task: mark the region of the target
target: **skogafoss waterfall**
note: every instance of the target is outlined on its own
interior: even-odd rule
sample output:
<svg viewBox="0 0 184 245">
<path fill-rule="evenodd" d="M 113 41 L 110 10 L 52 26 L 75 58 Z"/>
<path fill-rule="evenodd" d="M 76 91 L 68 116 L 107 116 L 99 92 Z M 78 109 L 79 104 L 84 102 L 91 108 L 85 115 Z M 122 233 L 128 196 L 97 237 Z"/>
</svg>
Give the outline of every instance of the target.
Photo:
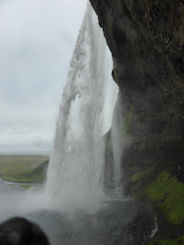
<svg viewBox="0 0 184 245">
<path fill-rule="evenodd" d="M 96 210 L 100 204 L 106 197 L 103 189 L 104 167 L 104 135 L 106 125 L 104 121 L 104 114 L 107 109 L 104 105 L 106 98 L 105 96 L 109 78 L 106 78 L 107 61 L 106 56 L 107 46 L 101 29 L 98 24 L 97 17 L 89 3 L 81 29 L 71 63 L 71 67 L 68 76 L 68 80 L 64 89 L 57 123 L 54 150 L 51 156 L 46 188 L 52 204 L 52 207 L 62 209 L 86 209 L 90 211 Z M 111 86 L 111 97 L 114 102 L 117 93 L 117 89 L 115 85 Z"/>
</svg>

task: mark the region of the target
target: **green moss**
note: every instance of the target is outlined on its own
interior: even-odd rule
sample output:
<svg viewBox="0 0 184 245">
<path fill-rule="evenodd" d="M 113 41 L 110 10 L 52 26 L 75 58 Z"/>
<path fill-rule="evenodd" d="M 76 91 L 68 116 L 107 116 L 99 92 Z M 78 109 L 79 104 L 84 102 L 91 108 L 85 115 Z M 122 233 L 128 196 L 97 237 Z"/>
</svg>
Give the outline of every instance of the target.
<svg viewBox="0 0 184 245">
<path fill-rule="evenodd" d="M 184 245 L 184 237 L 181 237 L 175 240 L 166 240 L 152 241 L 147 244 L 148 245 Z"/>
<path fill-rule="evenodd" d="M 151 167 L 149 168 L 144 171 L 142 171 L 132 175 L 130 178 L 130 182 L 136 182 L 144 180 L 144 178 L 148 176 L 149 174 L 150 176 L 150 174 L 154 169 L 154 167 Z"/>
<path fill-rule="evenodd" d="M 123 141 L 124 137 L 124 136 L 128 135 L 131 129 L 132 125 L 133 117 L 134 107 L 132 106 L 130 110 L 124 117 L 124 119 L 121 126 L 121 138 Z"/>
<path fill-rule="evenodd" d="M 177 225 L 182 224 L 184 221 L 184 184 L 178 181 L 175 176 L 173 176 L 168 172 L 166 171 L 162 171 L 157 177 L 155 181 L 146 187 L 145 192 L 145 193 L 150 200 L 154 202 L 156 206 L 160 209 L 165 216 L 171 224 Z"/>
</svg>

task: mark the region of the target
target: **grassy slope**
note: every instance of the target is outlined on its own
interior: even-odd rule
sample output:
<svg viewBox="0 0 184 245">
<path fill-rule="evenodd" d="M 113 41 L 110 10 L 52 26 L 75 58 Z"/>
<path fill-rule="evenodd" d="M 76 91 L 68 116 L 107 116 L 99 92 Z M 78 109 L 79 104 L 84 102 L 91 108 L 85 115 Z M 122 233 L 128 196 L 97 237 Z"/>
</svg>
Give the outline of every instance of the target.
<svg viewBox="0 0 184 245">
<path fill-rule="evenodd" d="M 44 155 L 0 155 L 0 178 L 7 181 L 17 182 L 24 183 L 39 183 L 43 182 L 45 177 L 47 165 L 48 165 L 48 156 Z"/>
</svg>

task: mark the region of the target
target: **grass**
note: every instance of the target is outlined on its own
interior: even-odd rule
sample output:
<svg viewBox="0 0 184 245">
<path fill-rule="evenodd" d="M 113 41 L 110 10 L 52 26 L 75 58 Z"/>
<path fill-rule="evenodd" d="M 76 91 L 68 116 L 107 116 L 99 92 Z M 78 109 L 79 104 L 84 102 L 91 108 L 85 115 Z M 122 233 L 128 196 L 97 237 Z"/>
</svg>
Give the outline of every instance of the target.
<svg viewBox="0 0 184 245">
<path fill-rule="evenodd" d="M 46 171 L 48 163 L 48 156 L 44 155 L 0 155 L 0 178 L 7 181 L 23 183 L 39 183 L 43 182 L 46 174 Z"/>
<path fill-rule="evenodd" d="M 176 225 L 180 225 L 184 223 L 184 183 L 178 181 L 176 177 L 171 175 L 168 171 L 163 171 L 157 176 L 156 180 L 149 185 L 145 188 L 145 193 L 149 199 L 150 200 L 154 202 L 155 204 L 165 216 L 170 223 Z M 162 243 L 165 244 L 171 244 L 169 243 Z M 172 243 L 175 244 L 179 244 L 177 243 Z M 184 244 L 184 241 L 183 243 L 180 244 Z"/>
</svg>

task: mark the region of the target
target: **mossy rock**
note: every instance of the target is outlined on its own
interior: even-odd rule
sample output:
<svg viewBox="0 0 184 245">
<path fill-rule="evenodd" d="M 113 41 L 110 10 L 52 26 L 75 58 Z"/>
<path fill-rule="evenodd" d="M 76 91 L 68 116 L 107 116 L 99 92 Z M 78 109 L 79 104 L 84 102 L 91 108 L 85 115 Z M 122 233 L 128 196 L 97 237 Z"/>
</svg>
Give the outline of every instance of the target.
<svg viewBox="0 0 184 245">
<path fill-rule="evenodd" d="M 155 171 L 154 170 L 154 167 L 149 167 L 151 168 L 147 168 L 146 170 L 138 172 L 134 174 L 130 177 L 130 182 L 134 183 L 132 182 L 138 182 L 144 180 L 144 178 L 147 178 L 145 177 L 150 176 L 151 172 Z"/>
<path fill-rule="evenodd" d="M 168 171 L 162 171 L 157 177 L 154 182 L 148 185 L 145 189 L 145 193 L 149 200 L 153 202 L 159 209 L 164 215 L 171 224 L 176 225 L 182 225 L 184 222 L 184 183 L 179 182 L 176 177 L 171 175 Z"/>
<path fill-rule="evenodd" d="M 166 240 L 152 241 L 147 244 L 148 245 L 184 245 L 184 237 L 181 237 L 175 240 Z"/>
<path fill-rule="evenodd" d="M 132 106 L 130 110 L 124 115 L 124 119 L 123 119 L 120 131 L 121 137 L 122 142 L 124 139 L 124 137 L 127 137 L 127 134 L 128 136 L 132 127 L 133 121 L 134 111 L 134 107 Z"/>
</svg>

